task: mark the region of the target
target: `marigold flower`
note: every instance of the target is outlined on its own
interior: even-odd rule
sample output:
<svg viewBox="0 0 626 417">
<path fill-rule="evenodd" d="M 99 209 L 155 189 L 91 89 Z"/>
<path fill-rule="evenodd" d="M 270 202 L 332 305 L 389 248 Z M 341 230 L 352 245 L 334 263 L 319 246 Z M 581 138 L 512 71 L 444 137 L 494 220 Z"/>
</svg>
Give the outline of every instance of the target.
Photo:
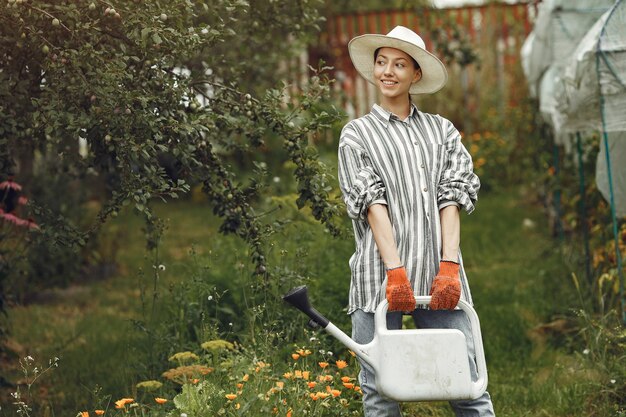
<svg viewBox="0 0 626 417">
<path fill-rule="evenodd" d="M 294 375 L 290 372 L 287 372 L 283 374 L 283 377 L 287 379 L 289 379 Z"/>
<path fill-rule="evenodd" d="M 81 415 L 81 417 L 89 417 L 89 413 L 88 411 L 84 411 L 80 413 Z"/>
<path fill-rule="evenodd" d="M 244 386 L 243 383 L 238 383 L 236 384 L 237 388 L 241 390 L 243 387 Z"/>
<path fill-rule="evenodd" d="M 343 360 L 340 360 L 336 361 L 336 366 L 340 369 L 342 369 L 348 366 L 348 364 Z"/>
<path fill-rule="evenodd" d="M 307 349 L 308 350 L 300 349 L 296 351 L 298 354 L 304 357 L 310 355 L 311 353 L 311 351 Z"/>
<path fill-rule="evenodd" d="M 168 400 L 163 398 L 157 397 L 156 396 L 155 401 L 156 403 L 161 404 L 165 404 Z"/>
<path fill-rule="evenodd" d="M 324 381 L 327 382 L 329 382 L 333 380 L 333 376 L 331 375 L 325 375 L 324 377 Z"/>
<path fill-rule="evenodd" d="M 284 387 L 284 382 L 280 381 L 277 381 L 276 384 L 277 387 L 281 389 Z"/>
<path fill-rule="evenodd" d="M 235 409 L 237 410 L 240 409 L 241 406 L 240 403 L 236 403 L 235 405 Z"/>
<path fill-rule="evenodd" d="M 249 380 L 249 375 L 247 374 L 245 374 L 242 379 L 245 383 L 246 382 Z"/>
<path fill-rule="evenodd" d="M 326 368 L 329 364 L 328 362 L 319 362 L 318 364 L 322 369 Z"/>
<path fill-rule="evenodd" d="M 360 386 L 355 386 L 354 389 L 354 391 L 359 392 L 361 392 L 361 390 Z"/>
<path fill-rule="evenodd" d="M 302 371 L 302 378 L 306 380 L 308 380 L 310 376 L 310 371 Z"/>
<path fill-rule="evenodd" d="M 344 376 L 342 377 L 341 378 L 342 382 L 350 382 L 351 380 L 352 379 L 348 376 Z"/>
<path fill-rule="evenodd" d="M 308 387 L 312 389 L 313 388 L 315 387 L 317 383 L 312 381 L 307 383 Z"/>
<path fill-rule="evenodd" d="M 197 383 L 201 380 L 197 378 L 193 378 L 192 380 L 191 378 L 191 383 L 194 384 L 199 384 Z"/>
<path fill-rule="evenodd" d="M 294 373 L 295 378 L 297 378 L 301 379 L 303 377 L 302 372 L 301 370 L 295 370 Z"/>
<path fill-rule="evenodd" d="M 298 360 L 300 357 L 300 355 L 296 353 L 294 353 L 291 355 L 294 360 Z"/>
<path fill-rule="evenodd" d="M 93 411 L 95 412 L 94 413 L 99 416 L 103 415 L 105 412 L 105 410 L 97 409 Z"/>
<path fill-rule="evenodd" d="M 292 409 L 289 409 L 286 415 L 286 417 L 292 417 Z"/>
<path fill-rule="evenodd" d="M 310 398 L 314 401 L 316 401 L 320 398 L 319 397 L 316 393 L 311 393 L 309 394 Z"/>
<path fill-rule="evenodd" d="M 323 399 L 327 398 L 329 395 L 328 393 L 322 392 L 318 392 L 315 394 L 319 397 L 317 398 Z"/>
<path fill-rule="evenodd" d="M 119 409 L 125 408 L 126 404 L 129 404 L 135 401 L 131 398 L 123 398 L 115 402 L 115 406 L 118 410 Z"/>
<path fill-rule="evenodd" d="M 336 389 L 334 389 L 330 391 L 333 397 L 336 397 L 340 395 L 341 393 L 341 391 Z"/>
<path fill-rule="evenodd" d="M 230 401 L 231 401 L 237 398 L 237 395 L 235 394 L 226 394 L 225 397 Z"/>
<path fill-rule="evenodd" d="M 345 387 L 348 389 L 353 389 L 355 385 L 353 384 L 355 383 L 344 382 L 343 385 Z"/>
</svg>

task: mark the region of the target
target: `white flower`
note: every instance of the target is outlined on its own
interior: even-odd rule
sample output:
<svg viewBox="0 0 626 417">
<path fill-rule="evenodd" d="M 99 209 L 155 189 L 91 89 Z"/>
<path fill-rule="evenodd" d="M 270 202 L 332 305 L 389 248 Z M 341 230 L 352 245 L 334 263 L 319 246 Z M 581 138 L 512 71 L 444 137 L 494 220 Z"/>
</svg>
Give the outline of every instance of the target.
<svg viewBox="0 0 626 417">
<path fill-rule="evenodd" d="M 582 353 L 585 355 L 588 355 L 590 352 L 590 350 L 588 349 L 584 349 Z"/>
<path fill-rule="evenodd" d="M 233 324 L 232 322 L 231 322 L 229 322 L 229 326 L 231 326 L 232 328 Z"/>
<path fill-rule="evenodd" d="M 327 353 L 329 356 L 333 356 L 333 352 L 332 351 L 328 351 Z"/>
<path fill-rule="evenodd" d="M 209 295 L 208 297 L 208 301 L 212 301 L 213 300 L 213 296 Z"/>
<path fill-rule="evenodd" d="M 273 182 L 275 183 L 279 183 L 281 181 L 280 177 L 276 176 L 274 177 L 273 178 Z"/>
<path fill-rule="evenodd" d="M 158 266 L 159 270 L 164 271 L 165 271 L 166 268 L 165 265 L 161 264 Z"/>
<path fill-rule="evenodd" d="M 612 379 L 610 380 L 611 384 L 615 384 L 616 382 L 616 380 L 614 379 Z"/>
<path fill-rule="evenodd" d="M 182 413 L 181 412 L 180 417 L 187 417 L 187 414 L 186 413 Z"/>
<path fill-rule="evenodd" d="M 311 342 L 312 342 L 317 340 L 318 339 L 314 336 L 309 339 Z"/>
</svg>

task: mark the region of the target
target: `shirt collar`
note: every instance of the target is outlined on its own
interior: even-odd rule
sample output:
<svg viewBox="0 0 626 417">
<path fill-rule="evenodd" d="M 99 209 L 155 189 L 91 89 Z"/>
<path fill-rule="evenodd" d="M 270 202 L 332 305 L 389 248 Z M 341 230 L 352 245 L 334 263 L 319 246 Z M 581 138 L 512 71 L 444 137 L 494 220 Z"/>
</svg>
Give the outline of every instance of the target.
<svg viewBox="0 0 626 417">
<path fill-rule="evenodd" d="M 399 121 L 401 120 L 394 114 L 381 107 L 381 106 L 375 103 L 372 108 L 371 112 L 377 120 L 378 119 L 386 128 L 389 122 L 392 118 Z M 418 111 L 416 105 L 413 103 L 411 103 L 411 108 L 410 113 L 408 119 L 416 117 Z"/>
</svg>

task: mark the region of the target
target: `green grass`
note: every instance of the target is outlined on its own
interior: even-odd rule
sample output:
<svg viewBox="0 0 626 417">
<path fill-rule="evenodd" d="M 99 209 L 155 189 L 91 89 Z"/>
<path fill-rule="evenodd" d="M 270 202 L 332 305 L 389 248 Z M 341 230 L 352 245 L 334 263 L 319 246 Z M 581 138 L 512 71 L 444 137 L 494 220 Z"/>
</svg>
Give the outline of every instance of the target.
<svg viewBox="0 0 626 417">
<path fill-rule="evenodd" d="M 141 220 L 130 213 L 122 213 L 107 229 L 107 238 L 119 240 L 119 274 L 109 280 L 92 283 L 47 303 L 15 308 L 10 312 L 13 321 L 12 340 L 22 348 L 18 355 L 32 355 L 40 364 L 57 355 L 61 359 L 59 368 L 41 378 L 33 399 L 52 408 L 52 415 L 67 415 L 95 405 L 97 398 L 107 394 L 117 398 L 131 394 L 135 383 L 143 379 L 158 378 L 161 370 L 153 365 L 166 360 L 169 348 L 184 346 L 186 334 L 208 332 L 207 328 L 193 328 L 187 323 L 206 302 L 206 293 L 227 291 L 209 315 L 226 337 L 246 339 L 251 321 L 246 321 L 243 308 L 257 300 L 247 284 L 251 278 L 245 247 L 237 238 L 216 233 L 217 223 L 206 204 L 183 201 L 156 206 L 158 213 L 169 221 L 157 260 L 146 255 Z M 589 416 L 589 403 L 610 377 L 580 355 L 565 348 L 563 335 L 550 333 L 537 327 L 577 307 L 576 294 L 559 249 L 547 231 L 541 212 L 537 208 L 524 204 L 522 195 L 512 194 L 482 195 L 474 214 L 462 217 L 462 249 L 477 311 L 480 316 L 490 379 L 489 388 L 498 416 Z M 353 238 L 333 239 L 305 215 L 295 214 L 297 219 L 271 238 L 269 249 L 271 265 L 296 277 L 273 282 L 276 293 L 284 292 L 295 282 L 307 282 L 317 308 L 348 332 L 349 322 L 344 310 L 349 280 L 348 259 L 353 248 Z M 452 416 L 445 403 L 406 405 L 421 415 Z M 155 263 L 165 265 L 156 284 L 156 311 L 152 314 Z M 194 277 L 207 286 L 190 286 L 185 295 L 187 302 L 181 302 L 180 284 L 190 282 Z M 295 313 L 285 326 L 302 327 L 307 320 Z M 273 216 L 288 218 L 296 211 L 288 206 Z M 162 322 L 174 323 L 166 337 L 158 325 Z M 134 319 L 153 332 L 147 334 L 131 324 Z M 595 403 L 594 410 L 609 410 L 609 404 Z M 534 221 L 535 228 L 523 227 L 525 217 Z M 284 361 L 277 347 L 273 363 Z M 9 407 L 3 406 L 0 415 L 12 415 Z M 17 379 L 18 369 L 12 369 L 11 379 Z M 287 313 L 281 311 L 276 317 L 283 320 Z M 5 391 L 1 404 L 7 403 Z"/>
</svg>

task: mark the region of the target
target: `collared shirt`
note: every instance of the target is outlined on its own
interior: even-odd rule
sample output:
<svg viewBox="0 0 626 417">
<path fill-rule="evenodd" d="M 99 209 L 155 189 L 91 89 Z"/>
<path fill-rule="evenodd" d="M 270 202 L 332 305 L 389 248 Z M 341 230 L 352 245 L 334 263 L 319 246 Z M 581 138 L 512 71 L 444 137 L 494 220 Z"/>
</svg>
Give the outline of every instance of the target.
<svg viewBox="0 0 626 417">
<path fill-rule="evenodd" d="M 385 296 L 382 286 L 386 271 L 367 220 L 368 208 L 373 204 L 383 204 L 387 206 L 398 251 L 416 295 L 428 295 L 434 277 L 438 271 L 441 252 L 441 230 L 439 209 L 454 203 L 471 214 L 481 182 L 474 173 L 471 157 L 461 142 L 461 136 L 451 122 L 440 116 L 421 112 L 412 103 L 410 115 L 403 120 L 375 104 L 370 113 L 346 124 L 341 133 L 338 152 L 339 162 L 338 173 L 340 186 L 348 214 L 353 224 L 356 249 L 349 261 L 351 276 L 349 299 L 349 314 L 358 308 L 371 313 Z M 471 296 L 460 254 L 462 299 L 471 303 Z"/>
</svg>

